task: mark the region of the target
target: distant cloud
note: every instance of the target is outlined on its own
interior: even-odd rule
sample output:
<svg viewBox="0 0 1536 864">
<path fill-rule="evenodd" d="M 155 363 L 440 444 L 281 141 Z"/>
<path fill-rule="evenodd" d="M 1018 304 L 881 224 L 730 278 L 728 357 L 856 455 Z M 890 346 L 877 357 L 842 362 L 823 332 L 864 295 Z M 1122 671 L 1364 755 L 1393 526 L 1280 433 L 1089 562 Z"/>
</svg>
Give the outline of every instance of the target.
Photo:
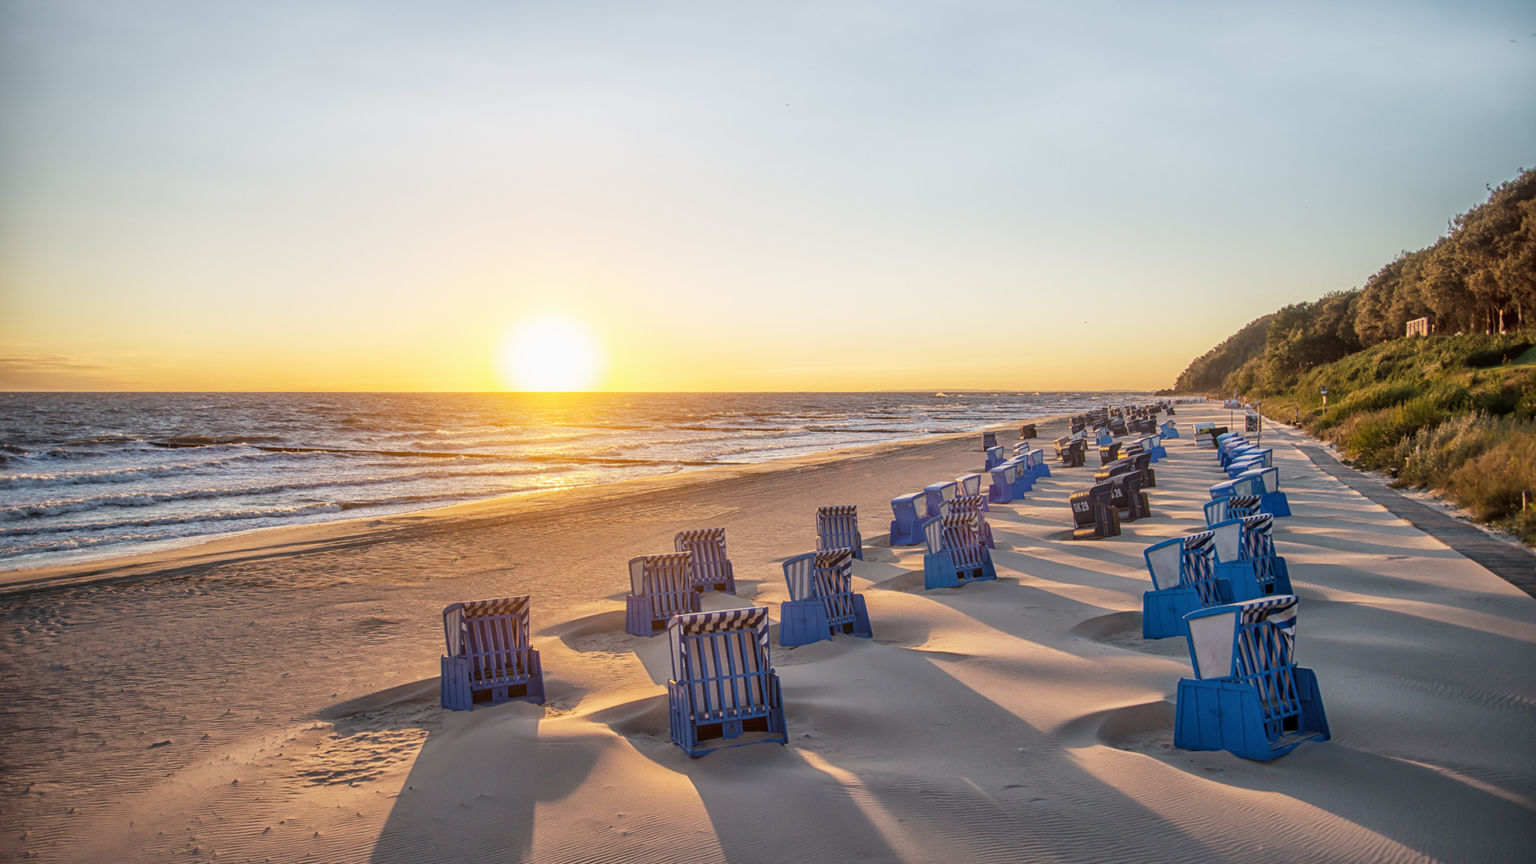
<svg viewBox="0 0 1536 864">
<path fill-rule="evenodd" d="M 70 390 L 115 389 L 124 383 L 111 375 L 107 367 L 59 355 L 0 356 L 0 390 Z"/>
</svg>

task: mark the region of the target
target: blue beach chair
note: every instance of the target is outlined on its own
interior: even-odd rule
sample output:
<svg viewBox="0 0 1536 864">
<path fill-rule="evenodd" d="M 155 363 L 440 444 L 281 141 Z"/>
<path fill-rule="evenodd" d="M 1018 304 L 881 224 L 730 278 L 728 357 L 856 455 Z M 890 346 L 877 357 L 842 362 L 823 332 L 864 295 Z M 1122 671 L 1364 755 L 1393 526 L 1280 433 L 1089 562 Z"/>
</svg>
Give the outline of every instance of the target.
<svg viewBox="0 0 1536 864">
<path fill-rule="evenodd" d="M 770 661 L 767 608 L 754 607 L 675 616 L 668 624 L 672 675 L 667 687 L 672 740 L 695 758 L 720 748 L 772 742 L 787 744 L 787 731 L 779 679 Z"/>
<path fill-rule="evenodd" d="M 785 560 L 783 568 L 791 599 L 780 605 L 780 644 L 788 648 L 845 634 L 866 638 L 873 634 L 863 595 L 852 592 L 851 584 L 853 556 L 850 550 L 841 549 L 828 552 L 805 553 Z"/>
<path fill-rule="evenodd" d="M 967 473 L 955 478 L 956 489 L 955 496 L 970 495 L 978 495 L 983 494 L 982 483 L 982 475 L 978 473 Z"/>
<path fill-rule="evenodd" d="M 856 506 L 852 505 L 819 506 L 816 516 L 816 524 L 818 540 L 818 551 L 830 551 L 842 548 L 850 549 L 856 559 L 863 560 L 862 547 L 862 537 L 859 531 Z"/>
<path fill-rule="evenodd" d="M 984 495 L 959 495 L 950 502 L 950 514 L 958 516 L 974 516 L 983 541 L 989 549 L 995 547 L 992 529 L 985 517 L 987 510 L 987 500 Z"/>
<path fill-rule="evenodd" d="M 1170 420 L 1163 423 L 1160 428 L 1160 434 L 1166 440 L 1176 439 L 1180 437 L 1178 430 L 1174 421 Z"/>
<path fill-rule="evenodd" d="M 724 528 L 709 528 L 680 531 L 674 537 L 675 551 L 692 553 L 691 585 L 697 591 L 717 590 L 735 594 L 734 571 L 726 551 Z"/>
<path fill-rule="evenodd" d="M 1014 500 L 1018 493 L 1017 482 L 1017 476 L 1018 470 L 1017 463 L 1009 461 L 989 469 L 990 481 L 988 493 L 989 500 L 993 503 L 1008 503 Z"/>
<path fill-rule="evenodd" d="M 917 545 L 924 542 L 922 522 L 931 517 L 941 515 L 949 509 L 946 501 L 938 513 L 929 512 L 927 505 L 927 497 L 925 492 L 903 494 L 890 500 L 894 518 L 890 526 L 890 546 L 904 546 Z"/>
<path fill-rule="evenodd" d="M 671 618 L 676 615 L 699 612 L 701 608 L 699 593 L 693 590 L 693 557 L 691 552 L 676 553 L 636 557 L 629 561 L 631 592 L 626 598 L 626 631 L 632 635 L 649 637 L 664 629 Z"/>
<path fill-rule="evenodd" d="M 1004 451 L 1001 446 L 994 446 L 986 449 L 986 460 L 984 470 L 988 470 L 1002 463 L 1005 459 Z"/>
<path fill-rule="evenodd" d="M 510 598 L 454 603 L 445 608 L 443 614 L 447 653 L 441 657 L 440 699 L 443 707 L 452 710 L 471 710 L 477 700 L 494 704 L 512 700 L 522 700 L 540 704 L 545 701 L 544 682 L 539 651 L 530 647 L 528 618 L 530 597 L 524 595 Z"/>
<path fill-rule="evenodd" d="M 1051 473 L 1049 466 L 1046 460 L 1046 455 L 1044 450 L 1040 448 L 1034 448 L 1029 451 L 1029 455 L 1031 472 L 1035 479 L 1050 477 Z"/>
<path fill-rule="evenodd" d="M 1204 505 L 1204 514 L 1207 528 L 1230 519 L 1254 515 L 1259 513 L 1259 496 L 1225 496 L 1211 500 Z"/>
<path fill-rule="evenodd" d="M 1228 532 L 1237 532 L 1237 543 L 1217 542 L 1217 574 L 1229 582 L 1233 602 L 1270 596 L 1294 593 L 1284 558 L 1275 554 L 1272 533 L 1274 516 L 1262 513 L 1216 523 L 1211 529 L 1220 536 Z M 1231 549 L 1235 544 L 1235 556 Z"/>
<path fill-rule="evenodd" d="M 925 591 L 945 587 L 956 587 L 976 580 L 996 580 L 996 572 L 988 548 L 982 539 L 977 517 L 952 515 L 931 520 L 924 524 L 927 548 L 924 558 Z"/>
<path fill-rule="evenodd" d="M 1188 642 L 1195 678 L 1180 679 L 1177 691 L 1174 746 L 1190 750 L 1226 750 L 1244 758 L 1267 762 L 1291 751 L 1302 742 L 1329 740 L 1330 732 L 1314 671 L 1295 664 L 1294 649 L 1297 597 L 1288 594 L 1192 611 L 1187 617 Z"/>
<path fill-rule="evenodd" d="M 958 484 L 954 481 L 944 481 L 926 485 L 924 489 L 928 514 L 935 514 L 939 512 L 943 504 L 953 499 L 958 492 Z"/>
<path fill-rule="evenodd" d="M 1144 558 L 1155 589 L 1143 594 L 1143 639 L 1157 639 L 1186 634 L 1184 616 L 1197 609 L 1230 602 L 1230 589 L 1216 574 L 1215 534 L 1207 531 L 1160 542 L 1144 549 Z"/>
<path fill-rule="evenodd" d="M 1240 476 L 1258 475 L 1253 490 L 1260 498 L 1260 508 L 1262 512 L 1279 517 L 1288 517 L 1292 513 L 1285 493 L 1279 489 L 1279 467 L 1269 466 Z"/>
</svg>

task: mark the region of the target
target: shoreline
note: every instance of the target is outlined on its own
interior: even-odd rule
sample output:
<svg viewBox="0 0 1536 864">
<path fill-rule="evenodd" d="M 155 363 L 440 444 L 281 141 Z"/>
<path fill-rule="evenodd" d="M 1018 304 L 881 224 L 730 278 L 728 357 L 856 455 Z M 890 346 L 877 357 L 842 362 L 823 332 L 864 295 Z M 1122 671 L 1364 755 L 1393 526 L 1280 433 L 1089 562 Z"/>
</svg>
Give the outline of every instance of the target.
<svg viewBox="0 0 1536 864">
<path fill-rule="evenodd" d="M 900 451 L 947 447 L 950 442 L 978 436 L 985 431 L 1004 431 L 1031 422 L 1039 426 L 1064 424 L 1069 415 L 1056 415 L 959 433 L 944 433 L 921 438 L 854 445 L 755 463 L 736 463 L 567 488 L 525 491 L 424 509 L 374 516 L 363 516 L 194 537 L 165 547 L 84 560 L 0 571 L 0 595 L 151 575 L 167 571 L 202 567 L 272 555 L 297 554 L 382 539 L 396 532 L 417 529 L 422 519 L 440 521 L 439 528 L 450 528 L 457 520 L 466 531 L 477 521 L 515 518 L 520 514 L 543 508 L 577 508 L 603 505 L 609 498 L 673 493 L 691 486 L 707 487 L 745 477 L 785 470 L 802 470 L 844 461 L 858 462 Z"/>
</svg>

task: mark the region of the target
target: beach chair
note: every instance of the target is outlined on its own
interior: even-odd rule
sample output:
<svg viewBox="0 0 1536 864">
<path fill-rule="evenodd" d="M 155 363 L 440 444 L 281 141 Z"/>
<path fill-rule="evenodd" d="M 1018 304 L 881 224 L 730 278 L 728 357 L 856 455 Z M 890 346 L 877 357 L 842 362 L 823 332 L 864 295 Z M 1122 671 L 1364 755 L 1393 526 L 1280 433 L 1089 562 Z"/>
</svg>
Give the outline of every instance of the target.
<svg viewBox="0 0 1536 864">
<path fill-rule="evenodd" d="M 853 556 L 850 550 L 840 549 L 829 552 L 804 553 L 785 560 L 783 568 L 791 599 L 780 605 L 780 646 L 791 647 L 831 638 L 839 633 L 867 638 L 873 634 L 863 595 L 852 592 L 851 584 Z"/>
<path fill-rule="evenodd" d="M 1232 602 L 1293 593 L 1285 559 L 1275 554 L 1272 535 L 1273 515 L 1260 513 L 1255 515 L 1225 520 L 1210 527 L 1218 535 L 1216 573 L 1228 581 Z M 1235 535 L 1230 541 L 1223 537 L 1229 532 Z"/>
<path fill-rule="evenodd" d="M 1039 448 L 1032 448 L 1027 453 L 1029 470 L 1032 478 L 1037 479 L 1051 476 L 1050 468 L 1047 463 L 1045 451 Z"/>
<path fill-rule="evenodd" d="M 1037 434 L 1036 429 L 1036 424 L 1031 423 L 1021 425 L 1019 435 L 1021 440 L 1026 440 L 1034 438 Z"/>
<path fill-rule="evenodd" d="M 1254 515 L 1259 512 L 1259 498 L 1255 496 L 1227 496 L 1214 499 L 1204 505 L 1205 522 L 1208 527 L 1230 519 Z"/>
<path fill-rule="evenodd" d="M 996 580 L 996 572 L 988 547 L 982 539 L 977 517 L 953 515 L 932 519 L 924 524 L 927 549 L 924 559 L 925 590 L 947 587 L 955 587 L 979 580 Z"/>
<path fill-rule="evenodd" d="M 991 525 L 986 521 L 985 514 L 988 510 L 986 495 L 959 495 L 950 502 L 950 515 L 963 516 L 973 516 L 977 519 L 978 528 L 983 541 L 988 548 L 996 548 Z"/>
<path fill-rule="evenodd" d="M 635 557 L 629 561 L 631 592 L 626 598 L 626 632 L 638 636 L 649 637 L 664 629 L 671 618 L 676 615 L 697 612 L 701 609 L 700 596 L 693 588 L 693 555 L 689 552 Z"/>
<path fill-rule="evenodd" d="M 529 642 L 529 595 L 508 598 L 454 603 L 444 608 L 443 617 L 447 652 L 441 659 L 440 700 L 443 707 L 452 710 L 471 710 L 476 700 L 495 704 L 511 700 L 521 700 L 542 704 L 545 700 L 544 681 L 539 653 Z"/>
<path fill-rule="evenodd" d="M 1095 439 L 1095 445 L 1101 449 L 1109 447 L 1115 443 L 1108 430 L 1100 428 L 1097 432 Z"/>
<path fill-rule="evenodd" d="M 1194 426 L 1194 440 L 1197 447 L 1215 446 L 1214 438 L 1215 436 L 1214 430 L 1217 428 L 1214 424 L 1197 422 Z"/>
<path fill-rule="evenodd" d="M 982 494 L 982 475 L 978 473 L 969 473 L 955 477 L 956 490 L 955 495 L 975 495 Z"/>
<path fill-rule="evenodd" d="M 695 591 L 717 590 L 735 594 L 734 574 L 732 564 L 727 555 L 724 528 L 710 528 L 679 531 L 674 538 L 674 551 L 692 553 L 691 585 Z"/>
<path fill-rule="evenodd" d="M 1260 499 L 1260 508 L 1262 512 L 1279 517 L 1287 517 L 1292 514 L 1286 495 L 1279 487 L 1279 467 L 1270 466 L 1238 476 L 1256 475 L 1256 484 L 1253 488 Z"/>
<path fill-rule="evenodd" d="M 1120 443 L 1111 441 L 1107 444 L 1099 444 L 1098 451 L 1101 466 L 1122 457 L 1120 455 L 1121 446 Z"/>
<path fill-rule="evenodd" d="M 985 451 L 998 446 L 995 432 L 982 432 L 982 446 Z"/>
<path fill-rule="evenodd" d="M 1008 461 L 989 469 L 990 481 L 988 493 L 989 500 L 994 503 L 1007 503 L 1013 501 L 1018 494 L 1016 479 L 1019 465 L 1013 461 Z"/>
<path fill-rule="evenodd" d="M 1162 443 L 1160 434 L 1153 434 L 1142 437 L 1137 442 L 1150 456 L 1152 462 L 1156 462 L 1167 456 L 1166 450 Z"/>
<path fill-rule="evenodd" d="M 678 615 L 668 623 L 672 676 L 667 685 L 672 740 L 694 758 L 722 748 L 772 742 L 787 744 L 787 731 L 779 679 L 770 662 L 767 608 L 758 607 Z"/>
<path fill-rule="evenodd" d="M 1120 521 L 1118 511 L 1112 502 L 1113 491 L 1110 482 L 1103 482 L 1073 493 L 1069 497 L 1069 503 L 1072 510 L 1074 522 L 1073 540 L 1095 539 L 1120 535 Z"/>
<path fill-rule="evenodd" d="M 818 540 L 818 551 L 830 551 L 841 548 L 852 549 L 855 558 L 863 561 L 862 546 L 862 538 L 858 526 L 856 506 L 851 505 L 819 506 L 816 516 L 816 525 Z"/>
<path fill-rule="evenodd" d="M 944 503 L 953 499 L 958 492 L 958 483 L 954 481 L 945 481 L 929 484 L 924 487 L 928 514 L 937 514 Z"/>
<path fill-rule="evenodd" d="M 1005 456 L 1003 448 L 999 445 L 986 449 L 986 462 L 983 470 L 989 470 L 1005 461 Z"/>
<path fill-rule="evenodd" d="M 1114 475 L 1108 482 L 1111 488 L 1111 502 L 1116 508 L 1128 511 L 1122 521 L 1133 521 L 1151 516 L 1149 497 L 1144 490 L 1149 471 L 1132 468 L 1132 470 Z"/>
<path fill-rule="evenodd" d="M 894 518 L 890 524 L 890 546 L 906 546 L 915 545 L 925 542 L 921 523 L 934 514 L 928 512 L 926 491 L 901 495 L 890 500 Z"/>
<path fill-rule="evenodd" d="M 1288 594 L 1191 611 L 1186 617 L 1187 639 L 1195 677 L 1181 679 L 1177 688 L 1174 745 L 1185 750 L 1226 750 L 1247 759 L 1267 762 L 1289 752 L 1303 742 L 1329 740 L 1330 732 L 1314 671 L 1296 665 L 1294 654 L 1297 597 Z"/>
<path fill-rule="evenodd" d="M 1216 573 L 1215 535 L 1208 531 L 1159 542 L 1145 549 L 1144 556 L 1155 589 L 1143 593 L 1143 639 L 1157 639 L 1186 634 L 1185 616 L 1196 609 L 1231 602 L 1230 590 Z"/>
<path fill-rule="evenodd" d="M 1174 421 L 1170 420 L 1163 423 L 1160 428 L 1160 434 L 1165 440 L 1176 439 L 1180 437 Z M 1172 415 L 1172 409 L 1168 412 Z"/>
<path fill-rule="evenodd" d="M 1109 429 L 1111 433 L 1116 436 L 1124 436 L 1128 434 L 1125 417 L 1116 414 L 1109 419 Z"/>
</svg>

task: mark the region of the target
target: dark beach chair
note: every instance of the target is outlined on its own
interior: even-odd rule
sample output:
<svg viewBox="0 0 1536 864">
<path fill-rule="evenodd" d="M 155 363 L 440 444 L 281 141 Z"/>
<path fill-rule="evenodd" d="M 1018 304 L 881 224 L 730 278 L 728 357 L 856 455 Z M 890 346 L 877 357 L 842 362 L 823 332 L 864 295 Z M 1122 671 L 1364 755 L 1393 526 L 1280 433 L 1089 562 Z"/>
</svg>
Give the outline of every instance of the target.
<svg viewBox="0 0 1536 864">
<path fill-rule="evenodd" d="M 694 589 L 700 591 L 717 590 L 735 594 L 734 574 L 732 564 L 727 555 L 724 528 L 709 528 L 680 531 L 675 535 L 674 546 L 676 552 L 688 552 L 692 554 L 692 569 L 691 582 Z"/>
<path fill-rule="evenodd" d="M 1096 539 L 1119 535 L 1121 531 L 1118 511 L 1112 502 L 1113 490 L 1111 483 L 1107 481 L 1073 493 L 1068 497 L 1074 521 L 1073 540 Z"/>
<path fill-rule="evenodd" d="M 544 682 L 539 652 L 529 646 L 529 597 L 525 595 L 510 598 L 454 603 L 445 608 L 443 614 L 447 652 L 441 659 L 440 699 L 444 709 L 471 710 L 476 701 L 499 703 L 511 700 L 522 700 L 540 704 L 545 701 Z"/>
<path fill-rule="evenodd" d="M 756 607 L 678 615 L 670 620 L 667 629 L 670 646 L 672 676 L 667 685 L 672 740 L 695 758 L 720 748 L 772 742 L 787 744 L 787 733 L 779 679 L 770 662 L 767 608 Z"/>
<path fill-rule="evenodd" d="M 1330 731 L 1314 671 L 1295 664 L 1294 651 L 1297 597 L 1288 594 L 1191 611 L 1186 617 L 1187 639 L 1195 677 L 1180 679 L 1177 691 L 1174 746 L 1190 750 L 1226 750 L 1247 759 L 1269 761 L 1289 752 L 1303 742 L 1329 740 Z"/>
<path fill-rule="evenodd" d="M 673 616 L 701 611 L 700 595 L 693 588 L 692 552 L 676 553 L 636 557 L 629 561 L 631 592 L 626 599 L 626 632 L 638 636 L 651 636 L 662 630 Z"/>
<path fill-rule="evenodd" d="M 867 638 L 873 634 L 863 595 L 852 592 L 851 583 L 853 558 L 850 550 L 840 550 L 801 554 L 785 560 L 783 568 L 791 599 L 781 604 L 780 644 L 789 648 L 844 634 Z"/>
</svg>

